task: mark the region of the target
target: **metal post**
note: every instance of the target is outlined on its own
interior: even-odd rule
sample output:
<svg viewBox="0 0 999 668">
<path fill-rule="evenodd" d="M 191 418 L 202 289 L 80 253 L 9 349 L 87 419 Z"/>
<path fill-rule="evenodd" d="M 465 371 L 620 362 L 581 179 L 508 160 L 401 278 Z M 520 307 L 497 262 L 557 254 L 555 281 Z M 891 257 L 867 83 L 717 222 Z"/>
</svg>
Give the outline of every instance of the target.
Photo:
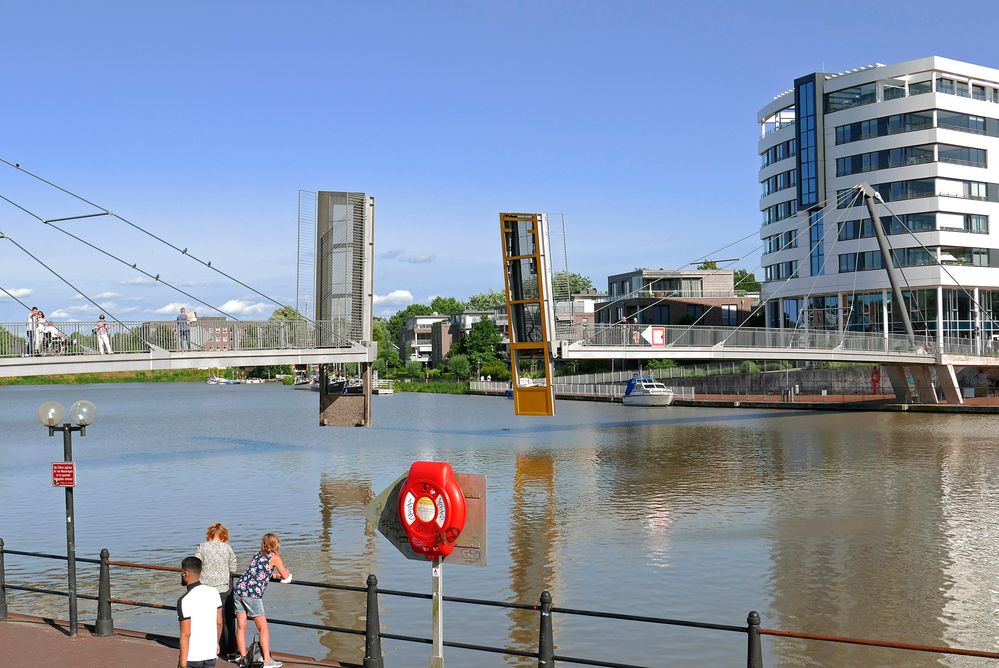
<svg viewBox="0 0 999 668">
<path fill-rule="evenodd" d="M 763 668 L 762 648 L 760 634 L 760 625 L 761 621 L 758 612 L 752 610 L 747 617 L 748 647 L 747 668 Z"/>
<path fill-rule="evenodd" d="M 442 605 L 443 601 L 442 582 L 442 559 L 438 557 L 432 561 L 432 576 L 433 580 L 432 591 L 432 655 L 429 661 L 429 668 L 444 668 L 443 647 L 443 628 Z"/>
<path fill-rule="evenodd" d="M 380 626 L 377 593 L 377 577 L 373 574 L 369 574 L 367 581 L 366 617 L 365 638 L 365 651 L 363 663 L 363 668 L 383 668 L 384 664 L 380 641 Z"/>
<path fill-rule="evenodd" d="M 75 525 L 73 495 L 74 487 L 65 487 L 66 509 L 67 559 L 70 626 L 70 637 L 78 636 L 78 613 L 75 547 Z M 65 423 L 62 427 L 64 446 L 64 461 L 72 463 L 72 434 L 73 428 L 71 424 Z"/>
<path fill-rule="evenodd" d="M 867 183 L 863 183 L 859 186 L 872 221 L 872 225 L 875 231 L 884 266 L 887 273 L 893 296 L 893 309 L 905 327 L 908 340 L 913 349 L 915 349 L 915 339 L 914 332 L 909 315 L 907 305 L 904 299 L 894 266 L 886 235 L 874 204 L 876 193 Z"/>
<path fill-rule="evenodd" d="M 4 542 L 2 538 L 0 538 L 0 620 L 7 619 L 7 605 L 5 579 L 4 552 Z"/>
<path fill-rule="evenodd" d="M 223 608 L 223 628 L 222 637 L 220 641 L 221 656 L 231 659 L 234 655 L 238 656 L 238 650 L 236 642 L 236 624 L 234 594 L 234 590 L 237 574 L 229 573 L 229 586 L 227 592 L 222 596 Z"/>
<path fill-rule="evenodd" d="M 105 547 L 100 554 L 99 588 L 98 597 L 98 609 L 95 630 L 95 635 L 103 638 L 114 634 L 111 606 L 110 600 L 111 596 L 109 560 L 109 552 Z"/>
<path fill-rule="evenodd" d="M 540 613 L 538 663 L 538 668 L 549 668 L 555 666 L 554 657 L 554 649 L 552 619 L 551 620 L 552 597 L 550 591 L 543 591 L 540 597 Z"/>
</svg>

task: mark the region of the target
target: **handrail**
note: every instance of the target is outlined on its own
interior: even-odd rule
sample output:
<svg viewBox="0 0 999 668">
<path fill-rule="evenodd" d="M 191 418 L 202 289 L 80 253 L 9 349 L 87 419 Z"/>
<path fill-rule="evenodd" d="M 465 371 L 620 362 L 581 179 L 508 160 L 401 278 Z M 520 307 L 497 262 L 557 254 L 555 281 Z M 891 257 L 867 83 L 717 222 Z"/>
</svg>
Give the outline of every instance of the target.
<svg viewBox="0 0 999 668">
<path fill-rule="evenodd" d="M 866 639 L 853 637 L 811 633 L 787 631 L 773 629 L 761 628 L 760 633 L 765 635 L 850 644 L 935 653 L 950 654 L 999 659 L 999 652 L 958 648 Z"/>
<path fill-rule="evenodd" d="M 607 619 L 669 625 L 748 634 L 750 639 L 751 666 L 760 665 L 753 662 L 752 653 L 760 647 L 753 645 L 753 636 L 761 635 L 935 653 L 999 659 L 999 652 L 956 647 L 939 646 L 764 628 L 760 627 L 757 613 L 751 613 L 749 618 L 750 626 L 743 626 L 649 616 L 607 612 L 551 606 L 546 591 L 540 605 L 504 602 L 466 597 L 444 596 L 444 601 L 541 612 L 543 620 L 546 612 Z M 368 587 L 299 580 L 289 583 L 294 585 L 370 593 L 421 599 L 433 599 L 432 595 L 419 592 L 377 588 L 371 575 Z M 444 640 L 446 647 L 528 658 L 538 658 L 541 664 L 543 642 L 537 652 Z M 112 565 L 132 569 L 174 572 L 180 571 L 178 567 L 123 561 L 104 561 L 77 557 L 76 562 L 101 564 L 102 569 Z M 609 668 L 644 668 L 638 665 L 561 655 L 550 652 L 544 655 L 556 661 Z M 355 629 L 281 619 L 268 619 L 274 624 L 356 635 L 367 635 L 367 630 Z M 66 556 L 37 552 L 7 549 L 0 540 L 0 577 L 3 573 L 3 556 L 7 554 L 67 561 Z M 177 606 L 110 597 L 109 602 L 114 604 L 174 611 Z M 2 587 L 12 590 L 69 597 L 69 592 L 46 588 L 5 583 Z M 376 635 L 383 639 L 430 644 L 432 639 L 423 637 L 381 632 L 379 628 Z M 78 593 L 77 598 L 98 601 L 100 597 Z"/>
</svg>

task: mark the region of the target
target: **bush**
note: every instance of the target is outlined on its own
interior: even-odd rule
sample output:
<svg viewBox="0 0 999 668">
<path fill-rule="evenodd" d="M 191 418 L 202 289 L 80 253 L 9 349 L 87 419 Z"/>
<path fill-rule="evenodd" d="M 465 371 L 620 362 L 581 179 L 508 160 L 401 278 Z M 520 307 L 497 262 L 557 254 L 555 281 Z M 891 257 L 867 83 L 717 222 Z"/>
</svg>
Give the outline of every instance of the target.
<svg viewBox="0 0 999 668">
<path fill-rule="evenodd" d="M 487 363 L 482 366 L 480 375 L 492 378 L 493 381 L 507 381 L 511 379 L 510 365 L 497 361 Z"/>
<path fill-rule="evenodd" d="M 762 372 L 759 366 L 755 361 L 750 360 L 746 360 L 742 362 L 740 369 L 742 374 L 757 374 Z"/>
</svg>

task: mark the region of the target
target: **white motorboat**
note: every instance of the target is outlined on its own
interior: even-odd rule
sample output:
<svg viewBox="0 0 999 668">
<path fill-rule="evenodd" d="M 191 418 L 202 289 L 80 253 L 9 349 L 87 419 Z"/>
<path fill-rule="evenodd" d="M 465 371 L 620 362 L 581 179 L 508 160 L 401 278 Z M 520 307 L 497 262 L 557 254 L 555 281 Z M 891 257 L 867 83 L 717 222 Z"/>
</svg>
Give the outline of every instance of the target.
<svg viewBox="0 0 999 668">
<path fill-rule="evenodd" d="M 650 377 L 636 375 L 629 380 L 622 402 L 624 405 L 641 406 L 669 406 L 673 401 L 675 396 L 673 390 L 662 383 Z"/>
</svg>

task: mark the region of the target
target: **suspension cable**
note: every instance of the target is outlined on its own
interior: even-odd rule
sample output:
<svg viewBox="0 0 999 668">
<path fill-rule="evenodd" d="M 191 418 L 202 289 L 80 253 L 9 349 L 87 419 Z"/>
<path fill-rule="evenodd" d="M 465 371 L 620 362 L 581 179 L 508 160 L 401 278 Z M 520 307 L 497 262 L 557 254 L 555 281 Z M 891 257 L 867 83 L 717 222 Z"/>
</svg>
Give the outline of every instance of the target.
<svg viewBox="0 0 999 668">
<path fill-rule="evenodd" d="M 153 274 L 138 267 L 136 263 L 131 263 L 55 224 L 54 221 L 63 219 L 46 220 L 35 213 L 0 194 L 0 198 L 16 207 L 22 211 L 46 225 L 66 235 L 80 243 L 136 271 L 153 280 L 162 284 L 235 321 L 241 320 L 234 316 L 161 278 L 159 274 Z"/>
<path fill-rule="evenodd" d="M 26 309 L 30 311 L 30 307 L 24 302 L 7 290 L 0 285 L 0 290 L 9 297 L 16 302 Z"/>
<path fill-rule="evenodd" d="M 149 343 L 138 333 L 118 318 L 112 313 L 103 307 L 40 259 L 25 248 L 6 233 L 0 231 L 0 240 L 5 239 L 9 241 L 25 254 L 83 297 L 87 301 L 97 308 L 99 312 L 103 312 L 129 332 L 145 343 Z"/>
<path fill-rule="evenodd" d="M 211 261 L 206 261 L 190 253 L 188 248 L 182 248 L 147 230 L 141 226 L 106 208 L 97 204 L 70 190 L 44 178 L 22 167 L 19 163 L 15 163 L 0 157 L 1 162 L 17 170 L 91 206 L 120 221 L 155 240 L 190 258 L 205 267 L 232 281 L 282 308 L 287 305 L 260 291 L 213 265 Z M 303 319 L 312 322 L 306 315 L 300 314 Z M 19 208 L 24 209 L 15 204 Z"/>
<path fill-rule="evenodd" d="M 882 199 L 881 203 L 895 221 L 896 219 L 902 227 L 933 260 L 954 283 L 955 286 L 963 292 L 976 307 L 979 313 L 983 311 L 981 303 L 975 299 L 974 294 L 964 287 L 932 251 L 929 247 L 927 247 L 905 223 Z M 943 304 L 938 304 L 938 318 L 942 320 L 943 314 Z M 993 319 L 990 314 L 989 322 L 996 325 L 996 320 Z M 912 292 L 910 288 L 910 296 Z"/>
<path fill-rule="evenodd" d="M 782 283 L 777 286 L 769 300 L 761 300 L 761 303 L 740 323 L 735 328 L 730 335 L 721 342 L 726 343 L 733 336 L 762 309 L 766 307 L 767 303 L 779 295 L 782 289 L 787 286 L 790 281 L 795 278 L 795 273 L 790 274 Z M 834 196 L 828 197 L 821 202 L 822 206 L 818 211 L 823 211 L 834 204 L 838 208 L 842 203 L 846 201 L 847 194 L 838 193 Z M 811 229 L 816 223 L 811 221 L 804 232 L 810 233 Z"/>
</svg>

